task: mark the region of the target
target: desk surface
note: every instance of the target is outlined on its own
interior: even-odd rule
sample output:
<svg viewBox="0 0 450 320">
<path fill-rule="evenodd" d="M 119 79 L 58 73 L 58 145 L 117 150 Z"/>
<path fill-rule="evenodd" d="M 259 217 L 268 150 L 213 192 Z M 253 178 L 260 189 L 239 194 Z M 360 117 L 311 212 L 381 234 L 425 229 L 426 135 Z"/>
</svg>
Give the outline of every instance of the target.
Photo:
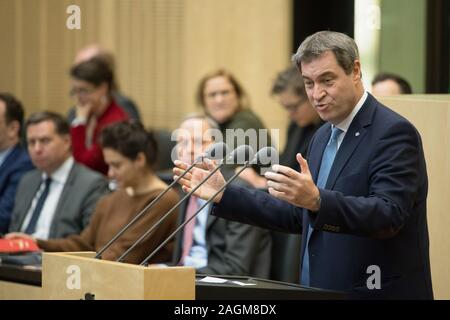
<svg viewBox="0 0 450 320">
<path fill-rule="evenodd" d="M 256 278 L 241 276 L 216 276 L 229 281 L 219 284 L 213 283 L 205 283 L 197 281 L 205 276 L 198 276 L 196 282 L 196 299 L 207 300 L 229 299 L 232 300 L 286 300 L 301 300 L 306 299 L 310 300 L 321 299 L 333 300 L 346 298 L 345 294 L 339 292 L 301 286 L 296 284 L 275 281 L 271 280 Z M 244 286 L 234 283 L 235 280 L 247 284 L 254 284 L 252 285 Z"/>
<path fill-rule="evenodd" d="M 204 278 L 204 275 L 198 275 L 196 281 L 196 299 L 201 300 L 217 300 L 221 299 L 225 300 L 229 299 L 236 300 L 262 300 L 266 299 L 275 300 L 288 300 L 292 299 L 296 300 L 307 299 L 345 299 L 345 295 L 339 292 L 329 291 L 313 288 L 303 287 L 299 285 L 262 279 L 239 276 L 216 276 L 228 281 L 224 283 L 211 283 L 199 282 L 200 279 Z M 14 294 L 10 297 L 13 299 L 39 299 L 38 291 L 41 289 L 41 270 L 7 265 L 0 265 L 0 291 L 11 291 L 12 287 Z M 242 286 L 237 284 L 232 281 L 237 281 L 254 285 Z M 24 291 L 23 297 L 19 294 Z M 2 298 L 9 298 L 7 296 Z"/>
</svg>

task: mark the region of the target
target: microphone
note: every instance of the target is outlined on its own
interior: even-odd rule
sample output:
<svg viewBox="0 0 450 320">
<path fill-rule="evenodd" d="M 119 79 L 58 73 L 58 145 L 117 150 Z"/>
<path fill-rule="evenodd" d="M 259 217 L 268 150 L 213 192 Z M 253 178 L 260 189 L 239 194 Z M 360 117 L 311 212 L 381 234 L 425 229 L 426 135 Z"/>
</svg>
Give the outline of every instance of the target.
<svg viewBox="0 0 450 320">
<path fill-rule="evenodd" d="M 126 225 L 104 246 L 97 252 L 95 258 L 97 259 L 101 259 L 101 255 L 125 232 L 138 220 L 160 200 L 167 192 L 197 164 L 205 158 L 216 160 L 221 160 L 224 156 L 228 154 L 228 148 L 226 144 L 222 142 L 214 144 L 207 149 L 205 153 L 196 158 L 190 166 L 175 180 L 161 193 L 151 202 L 146 206 Z"/>
<path fill-rule="evenodd" d="M 237 148 L 230 154 L 220 161 L 220 164 L 211 172 L 194 188 L 187 194 L 176 204 L 166 213 L 149 229 L 138 239 L 133 244 L 133 245 L 126 250 L 115 262 L 120 262 L 138 245 L 159 226 L 179 205 L 190 196 L 204 183 L 216 172 L 224 165 L 226 161 L 230 161 L 235 159 L 244 157 L 244 155 L 253 155 L 253 152 L 249 146 L 244 146 L 244 145 Z M 177 177 L 176 181 L 180 180 Z"/>
<path fill-rule="evenodd" d="M 256 155 L 252 156 L 253 152 L 249 146 L 248 153 L 244 156 L 250 156 L 243 159 L 248 159 L 253 158 L 250 160 L 246 160 L 242 168 L 239 169 L 224 185 L 197 210 L 195 214 L 185 221 L 168 237 L 152 252 L 139 264 L 143 266 L 148 265 L 148 261 L 169 241 L 188 223 L 198 215 L 208 204 L 212 202 L 215 197 L 220 193 L 232 182 L 237 178 L 242 171 L 254 164 L 263 163 L 267 164 L 267 159 L 275 159 L 278 155 L 276 150 L 272 147 L 265 147 L 259 150 Z M 204 183 L 207 180 L 205 179 L 200 185 Z"/>
</svg>

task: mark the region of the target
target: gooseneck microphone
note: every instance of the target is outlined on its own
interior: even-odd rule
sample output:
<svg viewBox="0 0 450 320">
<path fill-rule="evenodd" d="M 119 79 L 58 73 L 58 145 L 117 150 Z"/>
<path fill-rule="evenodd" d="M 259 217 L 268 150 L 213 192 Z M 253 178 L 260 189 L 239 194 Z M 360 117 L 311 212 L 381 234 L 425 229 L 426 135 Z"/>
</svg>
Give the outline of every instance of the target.
<svg viewBox="0 0 450 320">
<path fill-rule="evenodd" d="M 234 161 L 234 159 L 241 159 L 248 151 L 249 146 L 244 146 L 244 145 L 237 148 L 227 156 L 221 160 L 219 165 L 204 178 L 199 184 L 199 185 L 194 188 L 187 194 L 165 214 L 149 229 L 139 238 L 137 239 L 135 243 L 124 252 L 120 257 L 116 259 L 116 262 L 120 262 L 138 245 L 159 226 L 179 205 L 186 199 L 190 196 L 206 181 L 216 172 L 228 161 Z M 175 181 L 179 181 L 178 177 Z"/>
<path fill-rule="evenodd" d="M 153 207 L 167 192 L 197 164 L 201 162 L 205 158 L 216 160 L 222 160 L 224 156 L 228 154 L 228 148 L 226 144 L 222 142 L 219 142 L 214 144 L 206 150 L 204 154 L 197 157 L 189 167 L 161 193 L 146 206 L 128 223 L 124 227 L 104 246 L 97 252 L 95 258 L 97 259 L 101 259 L 101 255 L 125 232 L 133 225 Z"/>
<path fill-rule="evenodd" d="M 268 164 L 268 159 L 273 159 L 277 158 L 277 151 L 272 147 L 265 147 L 259 150 L 256 155 L 252 156 L 253 152 L 249 146 L 244 146 L 250 148 L 246 150 L 246 153 L 243 158 L 246 159 L 252 159 L 250 160 L 246 160 L 242 168 L 235 173 L 216 193 L 207 200 L 190 218 L 185 221 L 171 234 L 152 252 L 139 264 L 143 266 L 148 265 L 148 261 L 169 241 L 187 224 L 199 214 L 207 205 L 213 201 L 215 197 L 223 191 L 231 182 L 237 178 L 242 171 L 254 164 Z M 199 185 L 203 184 L 206 180 L 205 178 Z"/>
</svg>

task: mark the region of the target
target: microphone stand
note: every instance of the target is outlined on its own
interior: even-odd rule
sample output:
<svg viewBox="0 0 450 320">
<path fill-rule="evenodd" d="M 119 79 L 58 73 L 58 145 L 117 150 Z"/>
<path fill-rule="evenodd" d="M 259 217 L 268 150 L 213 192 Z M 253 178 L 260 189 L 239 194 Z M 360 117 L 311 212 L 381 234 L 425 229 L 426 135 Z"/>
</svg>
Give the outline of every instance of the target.
<svg viewBox="0 0 450 320">
<path fill-rule="evenodd" d="M 150 259 L 169 241 L 188 223 L 200 213 L 208 204 L 212 202 L 215 197 L 227 187 L 229 183 L 230 183 L 244 170 L 250 166 L 253 161 L 246 161 L 243 167 L 230 178 L 213 196 L 209 198 L 207 202 L 202 205 L 195 214 L 184 222 L 164 241 L 152 252 L 139 264 L 142 266 L 147 266 Z M 189 196 L 205 182 L 211 174 L 201 182 L 196 188 L 191 191 L 188 195 Z M 218 167 L 211 173 L 216 172 Z"/>
<path fill-rule="evenodd" d="M 207 180 L 224 165 L 224 161 L 222 161 L 212 172 L 208 174 L 206 178 L 187 194 L 173 207 L 165 214 L 149 229 L 130 247 L 118 258 L 117 257 L 116 262 L 120 262 L 138 245 L 150 234 L 152 233 L 154 229 L 160 225 L 166 218 L 169 215 L 186 199 L 190 196 Z M 176 179 L 176 181 L 180 181 L 181 175 L 180 177 Z M 183 174 L 184 177 L 184 175 L 187 171 L 186 170 Z"/>
<path fill-rule="evenodd" d="M 97 259 L 101 259 L 101 255 L 125 232 L 139 219 L 150 209 L 158 202 L 160 198 L 161 198 L 182 178 L 197 164 L 203 160 L 203 157 L 199 157 L 184 171 L 182 175 L 181 175 L 175 180 L 160 194 L 150 203 L 145 207 L 128 223 L 124 227 L 104 246 L 97 252 L 94 258 Z"/>
</svg>

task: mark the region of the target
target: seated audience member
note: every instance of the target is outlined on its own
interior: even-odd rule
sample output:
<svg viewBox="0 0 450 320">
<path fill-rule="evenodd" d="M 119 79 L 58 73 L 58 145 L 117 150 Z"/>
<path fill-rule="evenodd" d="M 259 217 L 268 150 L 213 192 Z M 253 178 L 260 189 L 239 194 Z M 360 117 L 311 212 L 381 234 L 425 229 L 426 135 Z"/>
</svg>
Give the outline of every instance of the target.
<svg viewBox="0 0 450 320">
<path fill-rule="evenodd" d="M 353 299 L 433 299 L 427 220 L 427 202 L 428 182 L 425 159 L 420 133 L 410 122 L 380 103 L 364 89 L 358 48 L 354 40 L 344 33 L 321 31 L 308 36 L 299 47 L 292 59 L 301 71 L 309 99 L 326 124 L 319 129 L 311 141 L 308 162 L 298 153 L 296 157 L 301 167 L 301 173 L 283 165 L 276 165 L 273 172 L 266 172 L 269 193 L 233 186 L 226 186 L 224 179 L 218 171 L 204 184 L 199 185 L 205 176 L 214 172 L 215 165 L 208 160 L 194 168 L 181 181 L 183 191 L 189 192 L 198 186 L 194 194 L 205 200 L 214 196 L 213 215 L 274 230 L 302 234 L 301 252 L 295 250 L 291 253 L 300 257 L 299 279 L 302 286 L 338 291 Z M 178 177 L 190 164 L 175 160 L 174 179 Z"/>
<path fill-rule="evenodd" d="M 174 261 L 181 265 L 196 267 L 197 273 L 205 274 L 226 275 L 250 275 L 265 278 L 269 277 L 270 265 L 271 240 L 268 231 L 259 228 L 215 217 L 209 214 L 212 205 L 207 205 L 197 217 L 187 224 L 177 239 Z M 193 115 L 182 122 L 178 131 L 177 158 L 190 163 L 208 147 L 213 143 L 209 129 L 217 129 L 217 124 L 211 119 L 205 116 L 199 116 Z M 206 201 L 202 200 L 197 197 L 192 196 L 185 202 L 185 206 L 181 210 L 180 223 L 192 216 Z M 223 173 L 230 177 L 231 173 Z"/>
<path fill-rule="evenodd" d="M 139 123 L 120 122 L 104 129 L 101 135 L 101 142 L 105 159 L 109 166 L 108 174 L 111 179 L 115 179 L 118 185 L 118 190 L 100 199 L 89 224 L 79 235 L 73 235 L 63 239 L 37 240 L 38 246 L 46 251 L 98 251 L 138 213 L 168 186 L 154 174 L 153 168 L 157 155 L 157 147 L 152 134 L 147 132 Z M 102 258 L 106 260 L 116 260 L 123 253 L 158 220 L 178 202 L 179 198 L 175 191 L 170 190 L 155 206 L 142 217 L 102 254 Z M 177 214 L 173 213 L 162 224 L 139 245 L 122 261 L 130 263 L 139 263 L 175 230 L 177 218 Z M 155 263 L 167 262 L 171 261 L 173 252 L 173 240 L 156 254 L 150 262 Z"/>
<path fill-rule="evenodd" d="M 412 94 L 412 90 L 410 85 L 407 80 L 398 75 L 390 73 L 380 73 L 375 76 L 372 82 L 372 94 L 376 96 L 383 96 L 403 94 Z"/>
<path fill-rule="evenodd" d="M 26 134 L 29 154 L 36 169 L 25 174 L 22 178 L 17 189 L 14 207 L 9 232 L 22 232 L 43 239 L 65 237 L 72 234 L 79 234 L 87 225 L 98 199 L 108 191 L 106 179 L 101 175 L 75 162 L 71 154 L 70 128 L 66 120 L 59 115 L 51 112 L 39 112 L 30 116 L 26 123 Z"/>
<path fill-rule="evenodd" d="M 81 49 L 76 55 L 74 62 L 74 66 L 91 59 L 97 57 L 101 59 L 107 63 L 114 74 L 116 67 L 115 59 L 112 53 L 97 44 L 93 44 L 88 46 Z M 140 121 L 140 115 L 139 110 L 135 103 L 128 97 L 124 95 L 120 92 L 118 83 L 116 78 L 112 85 L 111 93 L 117 104 L 128 114 L 130 118 L 135 120 Z M 75 106 L 69 110 L 68 117 L 69 122 L 72 122 L 76 115 Z"/>
<path fill-rule="evenodd" d="M 272 87 L 272 95 L 274 95 L 279 103 L 287 112 L 290 119 L 290 123 L 288 128 L 286 145 L 279 159 L 280 164 L 287 166 L 295 170 L 300 170 L 299 164 L 296 160 L 296 154 L 299 153 L 306 157 L 309 143 L 318 128 L 324 123 L 320 118 L 317 112 L 308 100 L 302 77 L 296 66 L 292 66 L 279 73 Z M 240 177 L 257 188 L 265 188 L 267 182 L 265 178 L 257 174 L 252 169 L 248 169 L 241 173 Z"/>
<path fill-rule="evenodd" d="M 24 111 L 21 103 L 11 95 L 6 93 L 0 93 L 0 234 L 7 233 L 12 212 L 14 206 L 14 202 L 17 186 L 23 174 L 33 169 L 33 166 L 27 152 L 20 144 L 20 137 L 21 127 L 23 123 Z"/>
<path fill-rule="evenodd" d="M 127 119 L 128 115 L 118 106 L 113 97 L 111 92 L 114 81 L 114 75 L 111 69 L 102 59 L 97 58 L 93 58 L 75 66 L 71 69 L 72 83 L 71 95 L 75 96 L 76 100 L 76 117 L 71 123 L 71 133 L 74 159 L 96 171 L 107 174 L 108 168 L 104 160 L 101 148 L 98 139 L 102 129 L 111 124 L 117 122 Z"/>
<path fill-rule="evenodd" d="M 223 140 L 230 148 L 234 148 L 243 143 L 251 145 L 256 150 L 265 146 L 270 145 L 270 136 L 268 132 L 263 138 L 267 141 L 260 140 L 259 130 L 266 128 L 261 120 L 250 108 L 249 100 L 245 91 L 235 77 L 229 72 L 225 70 L 216 70 L 204 76 L 200 82 L 197 91 L 197 102 L 204 110 L 206 114 L 218 123 L 220 131 L 222 132 Z M 239 139 L 233 134 L 237 134 L 239 129 L 244 131 L 251 130 L 256 130 L 257 141 L 251 141 L 246 137 L 243 139 Z M 227 131 L 229 135 L 227 139 Z"/>
</svg>

